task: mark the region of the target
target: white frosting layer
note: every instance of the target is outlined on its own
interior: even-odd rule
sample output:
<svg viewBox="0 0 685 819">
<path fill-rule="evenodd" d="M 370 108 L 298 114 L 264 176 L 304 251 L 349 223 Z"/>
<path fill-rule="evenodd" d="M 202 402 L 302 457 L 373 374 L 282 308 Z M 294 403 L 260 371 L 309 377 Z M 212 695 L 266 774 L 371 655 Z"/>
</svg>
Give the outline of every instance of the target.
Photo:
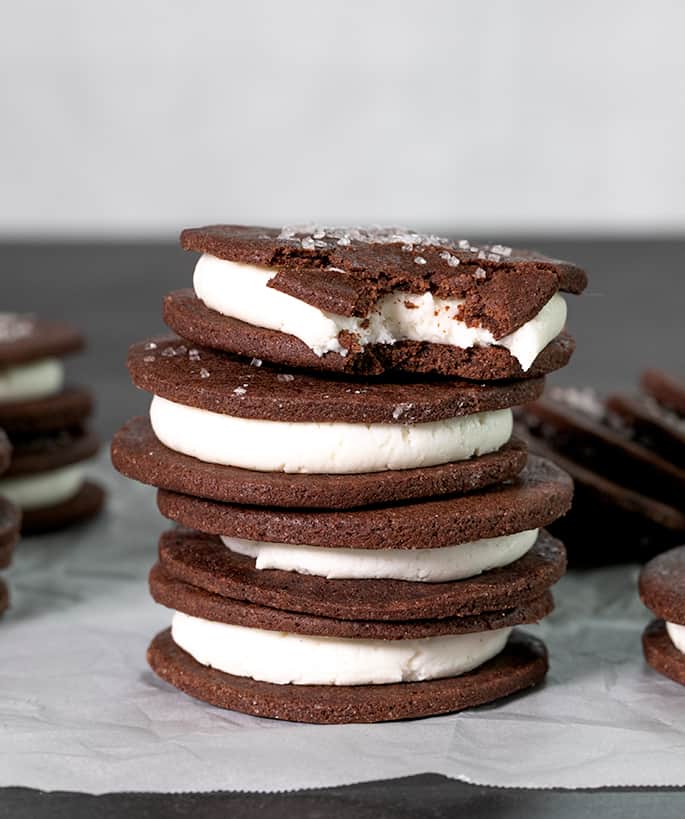
<svg viewBox="0 0 685 819">
<path fill-rule="evenodd" d="M 235 675 L 280 684 L 319 685 L 359 685 L 418 681 L 458 675 L 470 671 L 493 657 L 503 649 L 511 630 L 507 628 L 488 632 L 393 641 L 310 636 L 251 628 L 210 621 L 175 612 L 172 623 L 172 639 L 199 663 Z"/>
<path fill-rule="evenodd" d="M 258 471 L 281 471 L 291 473 L 350 474 L 429 466 L 462 460 L 498 450 L 511 436 L 513 423 L 512 410 L 506 409 L 411 425 L 296 422 L 284 422 L 236 417 L 178 404 L 154 395 L 150 410 L 151 423 L 157 438 L 169 448 L 211 463 L 235 466 Z"/>
<path fill-rule="evenodd" d="M 490 331 L 481 327 L 470 327 L 456 317 L 463 303 L 463 299 L 440 299 L 429 293 L 417 295 L 399 291 L 385 295 L 367 318 L 348 317 L 321 310 L 289 295 L 267 286 L 276 271 L 252 265 L 223 260 L 205 253 L 197 262 L 194 274 L 194 288 L 197 296 L 208 308 L 254 325 L 290 334 L 299 338 L 318 355 L 331 351 L 346 354 L 337 337 L 344 330 L 354 333 L 362 346 L 372 343 L 391 344 L 400 340 L 426 341 L 464 348 L 476 346 L 500 346 L 509 350 L 524 370 L 528 370 L 540 351 L 563 330 L 566 319 L 566 304 L 562 296 L 556 293 L 534 318 L 506 337 L 496 340 Z"/>
<path fill-rule="evenodd" d="M 678 651 L 685 654 L 685 625 L 674 624 L 670 622 L 666 622 L 666 626 L 667 632 L 672 642 Z"/>
<path fill-rule="evenodd" d="M 60 360 L 55 358 L 45 358 L 21 365 L 13 366 L 0 370 L 0 402 L 9 402 L 41 398 L 55 394 L 61 390 L 64 382 L 64 369 Z"/>
<path fill-rule="evenodd" d="M 61 503 L 76 495 L 83 483 L 83 470 L 81 464 L 75 464 L 53 470 L 21 476 L 0 479 L 0 495 L 4 496 L 21 508 L 30 509 Z"/>
<path fill-rule="evenodd" d="M 256 558 L 256 569 L 277 569 L 335 579 L 349 578 L 362 579 L 388 578 L 411 581 L 430 582 L 442 582 L 467 578 L 494 568 L 510 564 L 528 552 L 537 539 L 538 529 L 533 529 L 505 536 L 490 538 L 443 548 L 407 550 L 401 549 L 369 549 L 333 548 L 252 541 L 223 536 L 222 541 L 232 551 Z"/>
</svg>

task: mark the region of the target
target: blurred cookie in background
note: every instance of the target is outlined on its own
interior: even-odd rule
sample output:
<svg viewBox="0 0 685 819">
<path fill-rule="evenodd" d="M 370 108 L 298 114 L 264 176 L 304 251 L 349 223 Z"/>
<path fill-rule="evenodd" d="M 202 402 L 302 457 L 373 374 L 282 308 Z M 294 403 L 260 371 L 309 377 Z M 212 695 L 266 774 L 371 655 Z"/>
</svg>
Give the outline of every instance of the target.
<svg viewBox="0 0 685 819">
<path fill-rule="evenodd" d="M 79 331 L 64 323 L 41 320 L 31 315 L 0 313 L 0 424 L 4 427 L 12 447 L 12 456 L 8 467 L 0 482 L 0 492 L 23 511 L 23 531 L 27 533 L 50 531 L 92 517 L 101 509 L 104 498 L 103 489 L 85 479 L 82 463 L 97 452 L 99 441 L 86 425 L 94 407 L 92 396 L 89 390 L 65 383 L 64 355 L 82 350 L 85 341 Z"/>
<path fill-rule="evenodd" d="M 570 563 L 577 566 L 644 561 L 682 541 L 685 531 L 685 465 L 681 457 L 683 440 L 677 414 L 661 405 L 649 393 L 636 396 L 612 395 L 605 402 L 590 388 L 564 388 L 554 387 L 541 399 L 525 407 L 519 416 L 519 434 L 526 436 L 531 450 L 554 460 L 572 475 L 576 484 L 574 506 L 570 513 L 552 527 L 552 531 L 567 542 Z"/>
</svg>

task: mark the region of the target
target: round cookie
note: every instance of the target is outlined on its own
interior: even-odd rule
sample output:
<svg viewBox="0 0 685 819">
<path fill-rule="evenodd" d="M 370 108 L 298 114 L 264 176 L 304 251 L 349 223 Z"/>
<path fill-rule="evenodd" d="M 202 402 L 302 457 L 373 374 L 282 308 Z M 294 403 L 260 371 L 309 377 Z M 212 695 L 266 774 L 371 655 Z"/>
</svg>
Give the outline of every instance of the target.
<svg viewBox="0 0 685 819">
<path fill-rule="evenodd" d="M 362 474 L 320 475 L 256 471 L 207 463 L 169 449 L 157 439 L 147 418 L 139 417 L 131 420 L 114 436 L 111 450 L 113 466 L 127 477 L 164 489 L 201 498 L 237 504 L 278 507 L 343 509 L 434 496 L 469 492 L 513 478 L 523 469 L 527 456 L 525 444 L 515 438 L 496 452 L 467 460 L 430 467 Z"/>
<path fill-rule="evenodd" d="M 670 638 L 664 620 L 654 620 L 645 628 L 642 638 L 643 651 L 647 664 L 658 672 L 680 684 L 685 686 L 685 655 L 677 649 Z"/>
<path fill-rule="evenodd" d="M 77 523 L 85 522 L 98 514 L 103 506 L 105 495 L 104 491 L 99 485 L 86 480 L 77 494 L 73 497 L 61 503 L 49 506 L 23 510 L 22 533 L 27 534 L 40 534 L 55 531 Z"/>
<path fill-rule="evenodd" d="M 80 332 L 68 324 L 40 319 L 32 315 L 5 313 L 0 313 L 0 367 L 20 365 L 43 358 L 61 356 L 79 351 L 84 346 L 84 339 Z"/>
<path fill-rule="evenodd" d="M 663 371 L 651 369 L 644 372 L 641 379 L 642 389 L 662 406 L 680 415 L 685 417 L 685 384 L 682 380 Z"/>
<path fill-rule="evenodd" d="M 93 412 L 93 399 L 90 391 L 81 387 L 67 387 L 59 393 L 43 398 L 12 402 L 0 402 L 0 425 L 12 436 L 56 431 L 66 427 L 71 427 L 79 424 Z"/>
<path fill-rule="evenodd" d="M 479 613 L 463 617 L 447 617 L 408 621 L 345 620 L 287 611 L 254 604 L 215 594 L 179 580 L 167 574 L 159 563 L 152 567 L 149 577 L 150 592 L 155 601 L 171 609 L 208 620 L 261 629 L 318 636 L 394 640 L 479 632 L 537 622 L 554 610 L 551 592 L 545 592 L 538 597 L 501 611 Z"/>
<path fill-rule="evenodd" d="M 305 510 L 287 510 L 242 506 L 203 499 L 164 490 L 158 490 L 158 507 L 164 516 L 186 527 L 212 534 L 228 535 L 245 539 L 328 547 L 379 549 L 415 549 L 444 547 L 546 526 L 570 509 L 573 487 L 570 477 L 553 463 L 533 456 L 521 474 L 508 483 L 466 495 L 438 498 L 397 505 L 388 505 L 349 511 Z"/>
<path fill-rule="evenodd" d="M 253 365 L 247 359 L 203 348 L 194 348 L 191 343 L 178 338 L 157 338 L 133 345 L 129 350 L 128 365 L 133 383 L 139 388 L 177 403 L 238 417 L 290 422 L 298 421 L 396 424 L 401 425 L 430 422 L 525 404 L 540 396 L 544 386 L 542 378 L 510 383 L 482 384 L 451 380 L 431 379 L 369 382 L 319 376 L 305 372 L 289 373 L 268 364 Z"/>
<path fill-rule="evenodd" d="M 249 357 L 254 357 L 293 368 L 309 368 L 331 373 L 371 376 L 401 372 L 447 376 L 480 381 L 536 378 L 566 366 L 573 353 L 576 344 L 568 334 L 562 333 L 550 342 L 539 354 L 529 369 L 524 372 L 519 363 L 503 346 L 460 348 L 433 343 L 405 340 L 390 344 L 371 344 L 357 352 L 350 352 L 345 356 L 332 351 L 319 357 L 300 339 L 292 335 L 252 325 L 209 309 L 197 298 L 192 290 L 171 291 L 164 299 L 164 320 L 173 331 L 195 344 Z"/>
<path fill-rule="evenodd" d="M 570 475 L 574 482 L 574 501 L 569 513 L 548 526 L 550 532 L 564 542 L 569 556 L 569 565 L 573 567 L 635 562 L 643 563 L 669 545 L 674 545 L 685 539 L 685 512 L 626 488 L 557 453 L 539 439 L 528 435 L 522 427 L 517 427 L 516 434 L 526 440 L 530 452 L 554 462 Z"/>
<path fill-rule="evenodd" d="M 34 474 L 61 468 L 87 459 L 95 455 L 99 448 L 99 439 L 93 432 L 76 427 L 63 429 L 55 432 L 39 434 L 34 437 L 23 437 L 15 440 L 12 462 L 6 477 Z"/>
<path fill-rule="evenodd" d="M 546 650 L 541 642 L 525 634 L 513 633 L 503 651 L 489 662 L 462 676 L 423 682 L 382 685 L 330 686 L 279 685 L 231 675 L 201 665 L 173 642 L 169 629 L 156 636 L 148 650 L 148 663 L 158 676 L 187 694 L 216 706 L 262 717 L 322 724 L 349 723 L 367 723 L 420 717 L 457 711 L 495 700 L 540 683 L 544 679 L 548 666 Z"/>
<path fill-rule="evenodd" d="M 21 521 L 21 513 L 14 505 L 4 498 L 0 497 L 0 568 L 6 568 L 10 563 L 13 551 L 19 536 Z"/>
<path fill-rule="evenodd" d="M 12 448 L 9 440 L 4 430 L 0 429 L 0 476 L 8 469 L 11 460 Z"/>
<path fill-rule="evenodd" d="M 553 388 L 546 397 L 525 407 L 525 419 L 532 432 L 539 436 L 556 450 L 594 471 L 631 489 L 677 507 L 681 504 L 685 486 L 685 471 L 633 440 L 629 432 L 623 426 L 613 423 L 604 406 L 591 392 L 564 388 Z"/>
<path fill-rule="evenodd" d="M 531 551 L 513 563 L 457 582 L 427 583 L 398 580 L 352 579 L 328 580 L 321 577 L 277 570 L 257 570 L 254 559 L 230 551 L 218 537 L 180 529 L 163 533 L 159 546 L 159 563 L 167 576 L 214 594 L 277 609 L 339 619 L 396 621 L 465 616 L 511 608 L 540 597 L 564 574 L 566 563 L 565 550 L 559 542 L 542 531 Z"/>
</svg>

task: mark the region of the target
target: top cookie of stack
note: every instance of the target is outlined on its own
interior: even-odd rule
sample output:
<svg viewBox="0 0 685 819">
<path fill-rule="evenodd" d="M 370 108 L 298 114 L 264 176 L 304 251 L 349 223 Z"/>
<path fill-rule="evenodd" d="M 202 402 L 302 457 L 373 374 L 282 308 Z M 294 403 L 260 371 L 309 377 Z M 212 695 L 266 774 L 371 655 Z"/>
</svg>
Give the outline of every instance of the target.
<svg viewBox="0 0 685 819">
<path fill-rule="evenodd" d="M 460 710 L 538 683 L 547 671 L 544 648 L 530 637 L 510 635 L 512 627 L 537 621 L 553 608 L 549 589 L 565 570 L 565 549 L 542 529 L 569 509 L 573 485 L 561 470 L 539 458 L 526 463 L 526 446 L 512 436 L 512 409 L 541 395 L 544 373 L 567 362 L 574 344 L 564 333 L 565 307 L 559 288 L 580 292 L 586 275 L 574 266 L 497 246 L 483 248 L 399 230 L 318 228 L 277 230 L 220 226 L 182 232 L 183 246 L 205 252 L 196 267 L 195 291 L 173 293 L 165 299 L 165 319 L 181 337 L 151 339 L 131 346 L 128 363 L 134 384 L 153 394 L 150 417 L 130 420 L 112 441 L 113 464 L 124 474 L 157 487 L 161 514 L 185 528 L 165 534 L 149 581 L 154 599 L 175 610 L 172 630 L 155 637 L 148 655 L 155 672 L 183 690 L 215 704 L 265 716 L 317 722 L 377 721 Z"/>
<path fill-rule="evenodd" d="M 538 377 L 566 365 L 573 351 L 573 340 L 563 332 L 567 309 L 559 290 L 579 294 L 587 284 L 586 274 L 575 265 L 499 245 L 476 245 L 396 228 L 334 228 L 314 225 L 273 228 L 216 225 L 182 231 L 181 244 L 185 249 L 202 253 L 195 270 L 194 291 L 174 291 L 165 299 L 164 314 L 168 326 L 194 343 L 289 366 L 370 375 L 391 371 L 438 374 L 480 380 Z"/>
</svg>

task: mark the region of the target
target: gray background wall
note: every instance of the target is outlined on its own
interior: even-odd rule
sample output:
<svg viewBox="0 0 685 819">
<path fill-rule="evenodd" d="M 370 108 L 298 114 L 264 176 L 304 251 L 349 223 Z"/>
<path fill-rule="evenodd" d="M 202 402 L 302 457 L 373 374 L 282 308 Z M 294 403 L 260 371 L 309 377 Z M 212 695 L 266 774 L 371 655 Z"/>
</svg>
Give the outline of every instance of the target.
<svg viewBox="0 0 685 819">
<path fill-rule="evenodd" d="M 24 0 L 4 9 L 0 31 L 0 236 L 69 235 L 171 236 L 181 225 L 214 220 L 281 222 L 307 219 L 397 222 L 452 231 L 562 232 L 676 231 L 685 224 L 684 172 L 685 112 L 683 104 L 685 4 L 672 0 L 581 0 L 571 3 L 530 0 L 453 1 L 447 0 L 286 0 L 164 2 L 145 0 L 107 2 Z"/>
</svg>

